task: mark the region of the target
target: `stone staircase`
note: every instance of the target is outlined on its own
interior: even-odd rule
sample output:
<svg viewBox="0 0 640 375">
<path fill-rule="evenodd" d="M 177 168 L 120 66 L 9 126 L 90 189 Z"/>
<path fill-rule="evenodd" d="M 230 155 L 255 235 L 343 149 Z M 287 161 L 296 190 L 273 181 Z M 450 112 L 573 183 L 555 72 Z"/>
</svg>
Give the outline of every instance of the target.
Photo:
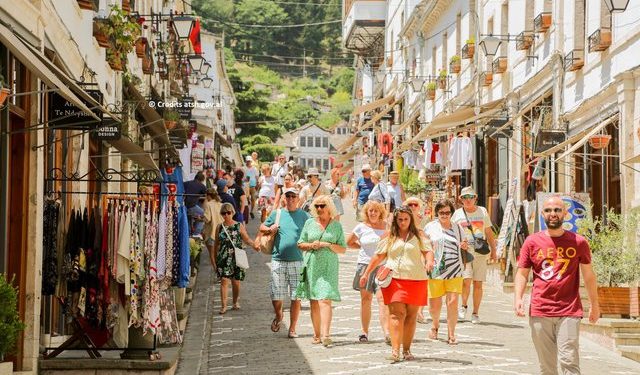
<svg viewBox="0 0 640 375">
<path fill-rule="evenodd" d="M 588 323 L 588 319 L 583 319 L 581 325 L 581 335 L 607 348 L 617 352 L 623 356 L 631 359 L 640 362 L 640 321 L 625 319 L 620 319 L 602 318 L 595 324 Z"/>
</svg>

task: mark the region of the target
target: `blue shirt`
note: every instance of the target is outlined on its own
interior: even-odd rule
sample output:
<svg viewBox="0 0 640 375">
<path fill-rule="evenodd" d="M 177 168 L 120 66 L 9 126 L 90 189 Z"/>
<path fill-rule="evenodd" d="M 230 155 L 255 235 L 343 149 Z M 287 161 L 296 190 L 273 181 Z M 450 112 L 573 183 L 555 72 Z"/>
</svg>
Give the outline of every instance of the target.
<svg viewBox="0 0 640 375">
<path fill-rule="evenodd" d="M 360 177 L 357 181 L 356 186 L 357 191 L 358 189 L 358 204 L 364 204 L 368 201 L 368 197 L 373 189 L 374 185 L 370 178 Z"/>
<path fill-rule="evenodd" d="M 279 228 L 275 238 L 272 259 L 280 261 L 302 261 L 303 257 L 301 251 L 298 247 L 298 241 L 305 223 L 310 217 L 308 213 L 300 209 L 291 212 L 286 209 L 282 209 L 279 224 Z M 275 223 L 277 210 L 273 210 L 267 219 L 264 223 L 265 226 L 270 226 Z"/>
</svg>

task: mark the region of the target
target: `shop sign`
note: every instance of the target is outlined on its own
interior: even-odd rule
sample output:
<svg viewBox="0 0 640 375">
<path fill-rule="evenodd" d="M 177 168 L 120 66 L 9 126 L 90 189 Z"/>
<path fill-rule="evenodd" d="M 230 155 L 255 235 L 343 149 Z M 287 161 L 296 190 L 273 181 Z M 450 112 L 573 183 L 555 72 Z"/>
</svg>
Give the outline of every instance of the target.
<svg viewBox="0 0 640 375">
<path fill-rule="evenodd" d="M 89 130 L 96 126 L 99 122 L 90 115 L 86 113 L 74 105 L 62 96 L 55 92 L 49 94 L 48 117 L 51 126 L 63 130 Z M 87 90 L 85 91 L 101 105 L 103 101 L 103 94 L 98 90 Z M 102 112 L 97 109 L 93 109 L 93 113 L 102 119 Z M 87 107 L 90 108 L 94 106 L 82 98 L 80 98 Z"/>
<path fill-rule="evenodd" d="M 100 125 L 99 125 L 94 133 L 97 140 L 105 141 L 112 140 L 116 140 L 120 139 L 121 135 L 119 123 L 112 119 L 104 119 Z"/>
<path fill-rule="evenodd" d="M 535 153 L 541 153 L 551 148 L 560 144 L 566 140 L 566 132 L 559 131 L 541 130 L 538 134 L 536 138 Z"/>
<path fill-rule="evenodd" d="M 187 120 L 191 119 L 192 110 L 193 110 L 195 103 L 195 101 L 193 97 L 184 97 L 179 101 L 180 105 L 176 107 L 176 109 L 180 116 L 180 119 Z"/>
<path fill-rule="evenodd" d="M 183 149 L 186 144 L 185 143 L 184 138 L 176 135 L 169 134 L 169 137 L 168 135 L 171 144 L 177 149 Z"/>
</svg>

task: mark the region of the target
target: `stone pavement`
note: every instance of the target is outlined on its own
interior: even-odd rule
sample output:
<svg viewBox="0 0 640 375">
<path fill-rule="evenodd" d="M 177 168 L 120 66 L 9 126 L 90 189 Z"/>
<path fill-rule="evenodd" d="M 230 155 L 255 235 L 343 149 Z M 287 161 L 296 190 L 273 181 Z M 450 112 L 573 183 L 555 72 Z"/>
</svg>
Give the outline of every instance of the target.
<svg viewBox="0 0 640 375">
<path fill-rule="evenodd" d="M 357 343 L 360 332 L 359 311 L 359 294 L 351 288 L 358 251 L 349 250 L 340 260 L 340 287 L 343 301 L 334 304 L 332 335 L 335 345 L 333 349 L 311 344 L 312 330 L 309 313 L 308 302 L 304 302 L 297 331 L 300 337 L 296 339 L 287 339 L 287 325 L 283 324 L 279 333 L 271 333 L 269 326 L 274 316 L 269 296 L 269 257 L 251 251 L 250 258 L 251 267 L 243 284 L 240 299 L 241 311 L 230 310 L 223 316 L 218 315 L 220 304 L 219 295 L 207 257 L 203 256 L 192 308 L 185 336 L 185 342 L 178 367 L 178 374 L 388 374 L 396 373 L 407 374 L 429 373 L 438 374 L 538 374 L 537 358 L 531 339 L 527 319 L 515 317 L 512 311 L 512 295 L 504 294 L 499 284 L 497 270 L 493 270 L 487 286 L 480 314 L 482 322 L 474 325 L 467 321 L 459 323 L 456 331 L 459 344 L 453 347 L 446 344 L 446 312 L 443 308 L 439 342 L 428 342 L 427 335 L 430 324 L 418 324 L 412 352 L 418 357 L 415 361 L 392 364 L 385 360 L 391 349 L 384 343 L 374 307 L 368 344 Z M 581 365 L 583 374 L 640 374 L 640 363 L 632 361 L 582 338 L 581 343 Z M 346 213 L 342 221 L 347 233 L 355 226 L 355 214 L 345 200 Z M 250 233 L 255 233 L 258 219 L 249 224 Z M 285 311 L 284 323 L 288 323 L 288 311 Z"/>
</svg>

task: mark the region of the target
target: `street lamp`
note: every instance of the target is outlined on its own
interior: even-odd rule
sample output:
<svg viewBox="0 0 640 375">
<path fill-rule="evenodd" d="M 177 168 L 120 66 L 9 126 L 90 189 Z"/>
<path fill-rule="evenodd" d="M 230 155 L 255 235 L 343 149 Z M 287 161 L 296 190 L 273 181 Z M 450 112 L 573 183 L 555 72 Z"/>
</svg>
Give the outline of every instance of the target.
<svg viewBox="0 0 640 375">
<path fill-rule="evenodd" d="M 205 62 L 201 68 L 200 71 L 202 74 L 206 76 L 208 72 L 211 67 L 211 64 L 209 62 Z"/>
<path fill-rule="evenodd" d="M 204 58 L 200 55 L 196 54 L 194 55 L 190 55 L 188 58 L 190 64 L 192 68 L 192 71 L 197 72 L 201 71 L 204 62 Z"/>
<path fill-rule="evenodd" d="M 382 83 L 386 75 L 386 73 L 382 70 L 378 70 L 375 75 L 376 82 L 380 84 L 381 83 Z"/>
<path fill-rule="evenodd" d="M 492 35 L 490 35 L 484 38 L 483 38 L 481 42 L 479 43 L 483 50 L 486 56 L 495 56 L 502 41 L 498 38 Z"/>
<path fill-rule="evenodd" d="M 421 91 L 425 81 L 424 78 L 418 77 L 413 77 L 409 82 L 414 92 L 418 92 Z"/>
<path fill-rule="evenodd" d="M 201 82 L 202 82 L 204 88 L 210 88 L 213 82 L 213 79 L 207 76 L 203 78 L 202 78 Z"/>
<path fill-rule="evenodd" d="M 176 33 L 179 39 L 188 39 L 191 33 L 194 21 L 193 17 L 183 16 L 179 16 L 171 18 Z"/>
<path fill-rule="evenodd" d="M 610 13 L 619 12 L 624 12 L 628 6 L 629 0 L 604 0 L 605 4 L 607 7 Z"/>
</svg>

